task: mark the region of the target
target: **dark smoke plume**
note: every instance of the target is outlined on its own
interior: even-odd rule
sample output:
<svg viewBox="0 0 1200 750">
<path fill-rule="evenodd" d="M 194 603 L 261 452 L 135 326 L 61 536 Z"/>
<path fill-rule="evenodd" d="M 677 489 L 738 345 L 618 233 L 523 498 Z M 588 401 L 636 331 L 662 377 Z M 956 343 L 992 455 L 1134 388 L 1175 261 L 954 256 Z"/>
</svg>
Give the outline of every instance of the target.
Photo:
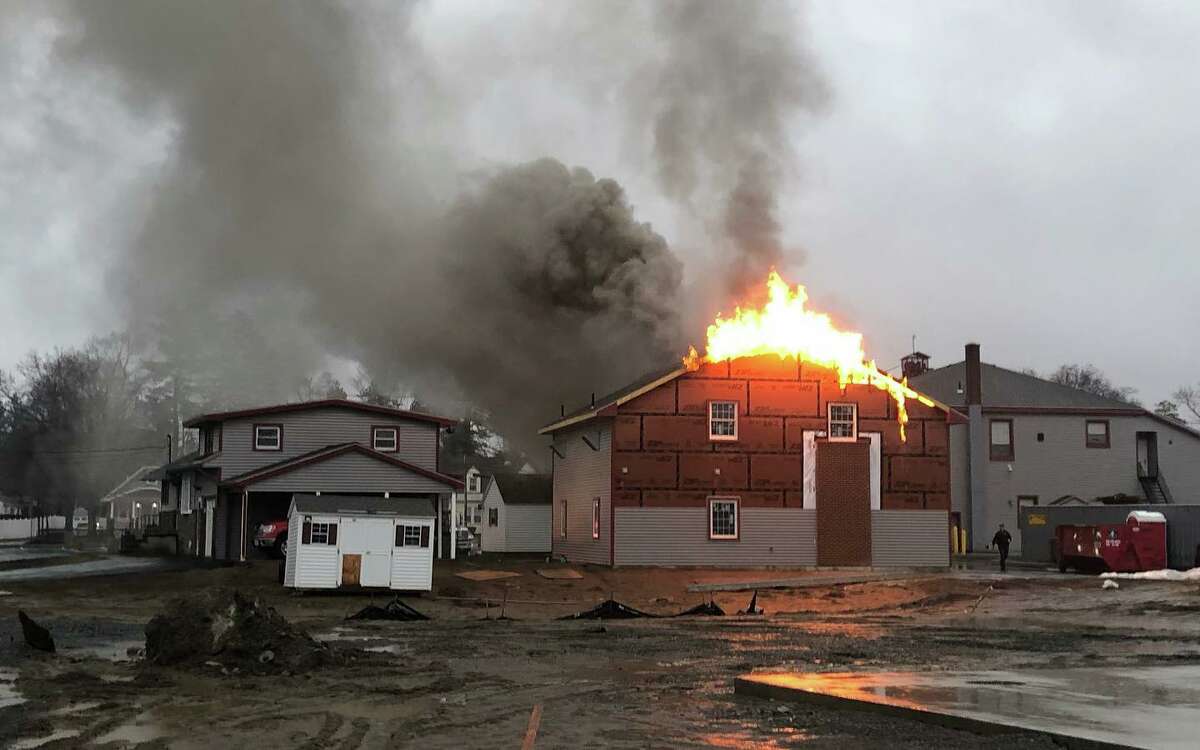
<svg viewBox="0 0 1200 750">
<path fill-rule="evenodd" d="M 829 96 L 824 79 L 807 53 L 795 19 L 786 4 L 778 2 L 696 2 L 673 0 L 658 4 L 654 26 L 666 48 L 661 58 L 646 68 L 635 85 L 640 104 L 632 110 L 635 117 L 653 122 L 653 141 L 659 181 L 666 192 L 680 201 L 723 202 L 720 230 L 730 245 L 725 257 L 731 268 L 729 291 L 736 297 L 762 282 L 768 269 L 785 259 L 776 214 L 778 189 L 796 163 L 787 130 L 799 113 L 821 111 Z"/>
<path fill-rule="evenodd" d="M 59 61 L 114 89 L 137 118 L 168 133 L 168 153 L 145 201 L 131 201 L 128 248 L 111 270 L 112 299 L 127 305 L 133 328 L 168 330 L 174 348 L 214 351 L 212 319 L 237 312 L 254 322 L 253 372 L 311 374 L 329 354 L 357 361 L 384 380 L 401 379 L 433 407 L 467 400 L 492 414 L 497 431 L 524 448 L 540 446 L 534 430 L 588 391 L 611 387 L 681 353 L 681 265 L 660 235 L 637 221 L 620 185 L 550 159 L 474 172 L 478 157 L 457 151 L 462 93 L 445 89 L 436 66 L 410 31 L 414 5 L 294 2 L 219 3 L 178 0 L 129 0 L 113 3 L 80 1 L 56 7 L 66 31 L 56 48 Z M 611 64 L 631 122 L 642 122 L 652 142 L 660 185 L 720 227 L 732 246 L 727 264 L 741 277 L 758 276 L 782 254 L 775 211 L 777 187 L 790 171 L 787 119 L 820 103 L 824 88 L 795 38 L 791 15 L 776 3 L 666 2 L 651 9 L 658 50 L 645 51 L 641 5 L 619 15 L 629 34 L 605 27 L 585 13 L 567 13 L 559 19 L 604 48 L 591 69 Z M 576 50 L 559 50 L 555 71 L 570 76 Z"/>
</svg>

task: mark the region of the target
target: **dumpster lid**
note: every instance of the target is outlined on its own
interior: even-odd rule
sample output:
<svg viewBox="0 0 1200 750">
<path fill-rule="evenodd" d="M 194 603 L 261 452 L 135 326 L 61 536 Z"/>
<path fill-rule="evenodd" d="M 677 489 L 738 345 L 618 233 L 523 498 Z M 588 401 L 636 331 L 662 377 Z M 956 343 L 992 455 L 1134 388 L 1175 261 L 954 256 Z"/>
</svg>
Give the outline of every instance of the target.
<svg viewBox="0 0 1200 750">
<path fill-rule="evenodd" d="M 1166 523 L 1166 517 L 1160 512 L 1135 510 L 1128 514 L 1126 521 L 1135 520 L 1141 523 L 1145 523 L 1149 522 L 1156 523 Z"/>
</svg>

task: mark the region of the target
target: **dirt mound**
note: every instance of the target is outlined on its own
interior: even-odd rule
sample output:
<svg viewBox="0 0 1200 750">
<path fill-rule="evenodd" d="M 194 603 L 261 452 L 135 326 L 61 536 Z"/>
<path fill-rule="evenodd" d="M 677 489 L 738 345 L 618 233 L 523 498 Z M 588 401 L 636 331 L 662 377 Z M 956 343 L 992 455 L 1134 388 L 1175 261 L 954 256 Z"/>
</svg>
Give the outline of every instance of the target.
<svg viewBox="0 0 1200 750">
<path fill-rule="evenodd" d="M 289 622 L 273 608 L 233 590 L 220 588 L 170 601 L 164 612 L 152 618 L 146 626 L 146 660 L 152 664 L 187 666 L 216 665 L 232 671 L 253 672 L 307 671 L 328 661 L 331 656 L 329 649 Z"/>
</svg>

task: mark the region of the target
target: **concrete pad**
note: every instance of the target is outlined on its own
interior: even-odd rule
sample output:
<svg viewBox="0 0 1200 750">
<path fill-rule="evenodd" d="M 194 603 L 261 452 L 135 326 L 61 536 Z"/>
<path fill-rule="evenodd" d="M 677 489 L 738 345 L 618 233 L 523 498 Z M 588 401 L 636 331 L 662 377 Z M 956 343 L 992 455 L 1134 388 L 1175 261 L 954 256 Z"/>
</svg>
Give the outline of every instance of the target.
<svg viewBox="0 0 1200 750">
<path fill-rule="evenodd" d="M 1196 727 L 1200 727 L 1200 666 L 1154 666 L 1148 667 L 1092 668 L 1011 672 L 995 671 L 927 673 L 801 673 L 751 674 L 735 679 L 736 694 L 881 712 L 979 733 L 994 734 L 1017 730 L 1044 733 L 1069 748 L 1109 748 L 1124 747 L 1173 749 L 1197 747 Z"/>
<path fill-rule="evenodd" d="M 583 575 L 574 569 L 566 568 L 544 568 L 540 569 L 536 569 L 537 574 L 546 579 L 568 579 L 573 580 L 582 579 Z"/>
<path fill-rule="evenodd" d="M 454 574 L 458 577 L 468 580 L 479 582 L 489 581 L 509 578 L 514 577 L 520 577 L 519 573 L 508 571 L 490 570 L 467 571 L 461 572 Z"/>
</svg>

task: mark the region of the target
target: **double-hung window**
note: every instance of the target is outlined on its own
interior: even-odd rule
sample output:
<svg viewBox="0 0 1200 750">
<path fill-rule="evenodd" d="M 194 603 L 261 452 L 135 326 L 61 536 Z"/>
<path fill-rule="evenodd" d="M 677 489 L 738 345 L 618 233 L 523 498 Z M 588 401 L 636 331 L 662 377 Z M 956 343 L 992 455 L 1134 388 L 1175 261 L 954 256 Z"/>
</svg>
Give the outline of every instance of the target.
<svg viewBox="0 0 1200 750">
<path fill-rule="evenodd" d="M 1097 448 L 1106 449 L 1110 447 L 1109 421 L 1105 420 L 1087 420 L 1085 427 L 1085 445 L 1089 448 Z"/>
<path fill-rule="evenodd" d="M 1013 423 L 1011 419 L 992 419 L 989 424 L 989 458 L 993 461 L 1012 461 L 1015 457 L 1013 434 Z"/>
<path fill-rule="evenodd" d="M 337 524 L 328 522 L 312 522 L 305 519 L 302 530 L 302 544 L 326 545 L 337 545 Z"/>
<path fill-rule="evenodd" d="M 857 430 L 858 426 L 857 419 L 857 404 L 851 403 L 829 403 L 827 417 L 827 433 L 829 441 L 856 441 L 858 437 Z"/>
<path fill-rule="evenodd" d="M 254 450 L 259 451 L 278 451 L 282 450 L 282 425 L 266 425 L 260 424 L 253 427 Z"/>
<path fill-rule="evenodd" d="M 395 452 L 398 448 L 398 439 L 397 428 L 391 427 L 372 427 L 372 448 L 377 451 L 382 452 Z"/>
<path fill-rule="evenodd" d="M 738 499 L 734 497 L 714 497 L 709 499 L 709 538 L 716 540 L 735 540 L 739 538 L 739 526 Z"/>
<path fill-rule="evenodd" d="M 709 406 L 709 438 L 713 441 L 736 441 L 738 437 L 738 401 L 710 401 Z"/>
<path fill-rule="evenodd" d="M 429 547 L 430 541 L 430 527 L 426 525 L 397 525 L 395 532 L 395 547 L 421 547 L 425 548 Z"/>
</svg>

